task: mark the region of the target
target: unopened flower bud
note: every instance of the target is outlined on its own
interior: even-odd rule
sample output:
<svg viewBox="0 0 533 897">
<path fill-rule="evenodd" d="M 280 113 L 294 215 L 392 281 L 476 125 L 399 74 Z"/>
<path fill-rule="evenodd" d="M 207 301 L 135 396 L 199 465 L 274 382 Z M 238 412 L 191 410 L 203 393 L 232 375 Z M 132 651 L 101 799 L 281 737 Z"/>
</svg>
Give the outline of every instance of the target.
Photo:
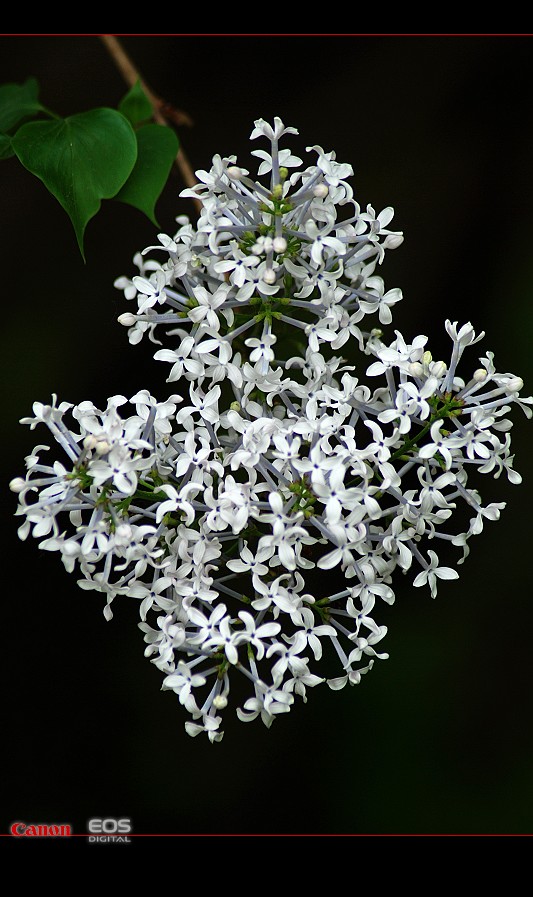
<svg viewBox="0 0 533 897">
<path fill-rule="evenodd" d="M 11 480 L 9 484 L 10 490 L 16 493 L 20 493 L 25 487 L 26 483 L 24 479 L 20 477 L 18 477 Z"/>
<path fill-rule="evenodd" d="M 276 276 L 275 271 L 271 268 L 265 270 L 263 277 L 264 282 L 268 284 L 274 284 L 276 281 Z"/>
<path fill-rule="evenodd" d="M 403 243 L 404 239 L 403 234 L 388 234 L 382 246 L 387 249 L 394 249 L 399 247 Z"/>
<path fill-rule="evenodd" d="M 287 242 L 284 237 L 275 237 L 272 243 L 273 250 L 277 253 L 282 253 L 286 251 L 287 247 Z"/>
<path fill-rule="evenodd" d="M 243 175 L 243 170 L 238 166 L 231 165 L 226 170 L 228 177 L 233 180 L 240 180 Z"/>
<path fill-rule="evenodd" d="M 316 198 L 324 198 L 328 195 L 329 191 L 328 187 L 324 182 L 315 186 L 313 190 L 313 193 Z"/>
<path fill-rule="evenodd" d="M 487 375 L 487 370 L 483 368 L 479 368 L 474 372 L 473 376 L 473 380 L 479 383 L 483 382 L 486 379 Z"/>
<path fill-rule="evenodd" d="M 103 455 L 109 452 L 111 447 L 107 440 L 103 439 L 97 439 L 95 446 L 95 450 L 98 455 Z"/>
<path fill-rule="evenodd" d="M 444 361 L 438 361 L 433 364 L 431 368 L 431 374 L 439 379 L 445 375 L 447 371 L 447 366 Z"/>
<path fill-rule="evenodd" d="M 221 710 L 226 708 L 228 704 L 227 698 L 224 695 L 220 694 L 213 697 L 213 705 L 217 710 Z"/>
<path fill-rule="evenodd" d="M 97 443 L 96 437 L 92 434 L 88 434 L 85 438 L 83 443 L 84 449 L 88 451 L 92 450 L 96 447 Z"/>
<path fill-rule="evenodd" d="M 136 316 L 129 312 L 121 314 L 118 318 L 118 322 L 124 326 L 133 326 L 136 321 Z"/>
<path fill-rule="evenodd" d="M 422 360 L 423 364 L 427 366 L 428 365 L 432 362 L 432 355 L 430 351 L 426 350 L 423 355 Z"/>
<path fill-rule="evenodd" d="M 413 362 L 408 365 L 408 370 L 411 375 L 415 377 L 422 377 L 424 370 L 423 365 L 419 362 Z"/>
<path fill-rule="evenodd" d="M 128 524 L 120 524 L 116 529 L 116 533 L 115 533 L 117 541 L 124 543 L 131 541 L 132 537 L 132 527 Z"/>
</svg>

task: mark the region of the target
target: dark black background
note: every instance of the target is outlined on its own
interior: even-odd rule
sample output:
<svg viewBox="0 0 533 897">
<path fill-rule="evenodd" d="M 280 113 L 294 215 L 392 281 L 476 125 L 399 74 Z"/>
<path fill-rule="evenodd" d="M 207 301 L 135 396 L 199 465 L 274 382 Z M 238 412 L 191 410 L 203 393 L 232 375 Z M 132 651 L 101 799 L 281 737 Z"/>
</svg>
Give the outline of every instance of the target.
<svg viewBox="0 0 533 897">
<path fill-rule="evenodd" d="M 161 398 L 170 391 L 148 345 L 131 348 L 116 318 L 125 308 L 113 280 L 133 272 L 133 253 L 156 241 L 157 229 L 136 210 L 108 201 L 86 230 L 86 264 L 80 258 L 69 219 L 41 184 L 12 159 L 0 164 L 2 308 L 3 546 L 2 556 L 4 773 L 0 833 L 13 821 L 69 822 L 82 833 L 90 816 L 129 815 L 137 833 L 512 834 L 533 832 L 533 688 L 531 574 L 531 424 L 517 410 L 513 442 L 524 483 L 519 487 L 486 478 L 479 484 L 486 499 L 509 502 L 501 520 L 475 541 L 458 583 L 443 583 L 436 600 L 402 580 L 394 608 L 382 607 L 378 621 L 391 626 L 384 647 L 391 655 L 355 688 L 333 693 L 323 686 L 268 731 L 258 722 L 244 726 L 230 716 L 222 744 L 187 737 L 182 726 L 185 718 L 174 694 L 160 692 L 161 674 L 144 658 L 135 605 L 117 603 L 114 621 L 105 623 L 100 594 L 81 591 L 55 558 L 16 538 L 15 500 L 6 483 L 24 470 L 23 457 L 45 435 L 18 426 L 35 400 L 96 401 L 148 387 Z M 436 357 L 450 353 L 443 320 L 470 321 L 487 336 L 469 358 L 494 350 L 497 369 L 521 374 L 531 391 L 533 314 L 533 113 L 533 48 L 531 36 L 123 35 L 122 42 L 155 92 L 190 114 L 195 124 L 178 132 L 193 168 L 209 168 L 213 154 L 235 154 L 247 168 L 254 119 L 278 116 L 301 132 L 290 145 L 301 155 L 315 143 L 353 165 L 356 196 L 361 205 L 395 206 L 394 226 L 405 231 L 405 242 L 380 269 L 388 287 L 400 286 L 405 294 L 392 323 L 408 337 L 426 333 Z M 42 101 L 63 116 L 119 101 L 127 89 L 97 35 L 0 36 L 0 83 L 39 79 Z M 189 200 L 178 198 L 183 183 L 173 174 L 157 207 L 161 231 L 173 232 L 175 215 L 194 212 Z"/>
</svg>

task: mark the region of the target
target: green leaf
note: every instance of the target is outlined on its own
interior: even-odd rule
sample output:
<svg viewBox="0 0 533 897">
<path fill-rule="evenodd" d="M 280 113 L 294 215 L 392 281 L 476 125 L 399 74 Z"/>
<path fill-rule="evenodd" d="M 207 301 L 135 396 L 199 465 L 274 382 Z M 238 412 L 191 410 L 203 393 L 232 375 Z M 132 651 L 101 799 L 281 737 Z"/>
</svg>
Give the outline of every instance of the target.
<svg viewBox="0 0 533 897">
<path fill-rule="evenodd" d="M 23 125 L 12 139 L 14 151 L 23 165 L 40 179 L 61 204 L 71 219 L 82 256 L 84 231 L 89 220 L 99 211 L 101 200 L 114 197 L 129 177 L 137 157 L 137 142 L 131 125 L 120 112 L 107 108 L 98 108 L 59 120 L 32 122 Z"/>
<path fill-rule="evenodd" d="M 24 84 L 11 83 L 0 86 L 0 132 L 8 132 L 25 119 L 45 110 L 38 100 L 38 84 L 35 78 L 28 78 Z"/>
<path fill-rule="evenodd" d="M 14 151 L 12 147 L 11 141 L 11 137 L 6 134 L 0 134 L 0 160 L 8 158 L 14 155 Z"/>
<path fill-rule="evenodd" d="M 151 119 L 153 115 L 153 109 L 150 101 L 141 86 L 140 81 L 139 80 L 123 98 L 119 104 L 118 108 L 121 113 L 129 120 L 132 125 L 137 125 Z"/>
<path fill-rule="evenodd" d="M 148 124 L 136 131 L 138 146 L 137 161 L 129 178 L 114 198 L 141 210 L 157 227 L 158 223 L 155 217 L 155 205 L 167 181 L 171 168 L 179 147 L 179 141 L 174 131 L 165 126 L 154 124 Z"/>
</svg>

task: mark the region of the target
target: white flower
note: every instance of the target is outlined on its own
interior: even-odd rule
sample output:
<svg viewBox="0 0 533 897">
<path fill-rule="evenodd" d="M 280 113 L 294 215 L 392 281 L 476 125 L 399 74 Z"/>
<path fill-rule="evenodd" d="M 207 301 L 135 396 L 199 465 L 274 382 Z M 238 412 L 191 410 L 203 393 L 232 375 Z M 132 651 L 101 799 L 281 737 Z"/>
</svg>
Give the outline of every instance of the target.
<svg viewBox="0 0 533 897">
<path fill-rule="evenodd" d="M 97 486 L 111 481 L 117 490 L 126 495 L 133 495 L 137 487 L 138 473 L 151 467 L 151 457 L 145 458 L 133 456 L 126 446 L 114 445 L 106 456 L 90 463 L 90 475 Z"/>
<path fill-rule="evenodd" d="M 197 634 L 190 638 L 190 645 L 201 644 L 211 639 L 214 635 L 216 639 L 219 622 L 226 616 L 227 609 L 225 604 L 219 603 L 213 610 L 208 618 L 200 611 L 194 607 L 190 607 L 188 611 L 188 618 L 198 629 Z"/>
<path fill-rule="evenodd" d="M 192 288 L 197 305 L 189 308 L 188 313 L 189 318 L 196 324 L 202 322 L 210 328 L 214 330 L 219 330 L 220 324 L 217 309 L 224 305 L 227 299 L 227 295 L 230 288 L 228 284 L 222 284 L 213 294 L 201 286 Z"/>
<path fill-rule="evenodd" d="M 134 285 L 140 294 L 144 297 L 139 304 L 139 313 L 143 314 L 148 308 L 152 308 L 156 304 L 161 304 L 165 302 L 166 298 L 164 291 L 166 284 L 166 278 L 165 273 L 159 269 L 152 274 L 150 280 L 140 275 L 135 276 L 132 280 Z"/>
<path fill-rule="evenodd" d="M 259 547 L 265 551 L 269 549 L 271 557 L 276 552 L 281 564 L 288 570 L 295 570 L 298 562 L 295 550 L 295 545 L 301 537 L 307 536 L 306 529 L 299 525 L 300 515 L 296 517 L 289 516 L 284 513 L 284 504 L 280 493 L 269 493 L 268 500 L 273 512 L 260 515 L 259 520 L 263 523 L 270 523 L 272 527 L 272 534 L 263 536 L 259 539 Z"/>
<path fill-rule="evenodd" d="M 178 695 L 180 703 L 186 706 L 187 709 L 196 709 L 196 703 L 192 694 L 192 689 L 205 684 L 205 679 L 201 675 L 192 673 L 190 667 L 183 661 L 179 661 L 176 672 L 166 677 L 163 683 L 164 687 L 171 689 Z"/>
<path fill-rule="evenodd" d="M 258 170 L 258 176 L 271 172 L 273 165 L 272 156 L 264 150 L 253 150 L 251 154 L 263 160 Z M 299 157 L 293 155 L 289 150 L 281 150 L 279 153 L 279 166 L 287 168 L 292 167 L 296 167 L 303 163 Z"/>
<path fill-rule="evenodd" d="M 335 254 L 342 256 L 345 252 L 345 244 L 335 236 L 331 236 L 329 229 L 320 230 L 315 222 L 311 220 L 306 223 L 306 234 L 310 241 L 310 246 L 311 258 L 316 267 L 321 267 L 323 263 L 323 255 L 326 254 L 326 259 Z"/>
<path fill-rule="evenodd" d="M 276 635 L 280 632 L 281 628 L 280 623 L 268 622 L 257 626 L 255 618 L 248 611 L 240 611 L 238 615 L 245 625 L 245 632 L 242 633 L 242 640 L 255 648 L 257 659 L 261 660 L 265 653 L 265 644 L 264 640 Z"/>
<path fill-rule="evenodd" d="M 216 422 L 218 418 L 218 411 L 216 407 L 221 393 L 220 385 L 216 385 L 205 394 L 191 386 L 189 393 L 193 405 L 181 408 L 176 417 L 177 423 L 181 423 L 193 414 L 198 414 L 206 421 L 212 424 Z"/>
<path fill-rule="evenodd" d="M 251 349 L 250 356 L 250 361 L 253 363 L 259 362 L 264 373 L 267 372 L 269 364 L 274 361 L 274 354 L 272 347 L 278 338 L 272 333 L 264 332 L 261 338 L 250 338 L 245 341 L 245 345 Z"/>
<path fill-rule="evenodd" d="M 320 660 L 322 656 L 322 644 L 319 637 L 328 636 L 335 637 L 337 634 L 333 626 L 326 624 L 321 624 L 315 625 L 315 618 L 312 610 L 308 607 L 304 607 L 299 611 L 301 622 L 302 630 L 298 630 L 295 636 L 291 636 L 291 640 L 295 640 L 297 636 L 301 640 L 302 634 L 313 653 L 316 661 Z"/>
<path fill-rule="evenodd" d="M 227 563 L 228 569 L 238 573 L 249 572 L 256 576 L 265 576 L 268 572 L 268 567 L 260 561 L 269 557 L 268 549 L 258 550 L 256 555 L 252 554 L 246 542 L 240 552 L 240 559 L 230 560 Z"/>
<path fill-rule="evenodd" d="M 234 665 L 238 663 L 239 658 L 237 648 L 246 638 L 240 630 L 232 631 L 230 618 L 227 614 L 219 620 L 217 629 L 210 637 L 205 640 L 204 644 L 204 648 L 219 647 L 223 649 L 229 663 Z"/>
<path fill-rule="evenodd" d="M 214 268 L 215 271 L 222 274 L 231 272 L 230 278 L 232 283 L 238 287 L 242 287 L 247 279 L 247 268 L 253 268 L 260 264 L 260 259 L 254 255 L 247 255 L 237 247 L 233 249 L 233 256 L 215 263 Z"/>
<path fill-rule="evenodd" d="M 293 127 L 285 127 L 281 119 L 277 115 L 274 119 L 274 125 L 273 127 L 263 119 L 257 119 L 254 123 L 254 128 L 250 136 L 251 141 L 261 136 L 265 136 L 272 141 L 277 140 L 286 134 L 298 134 L 298 131 Z"/>
<path fill-rule="evenodd" d="M 392 315 L 391 308 L 402 300 L 402 292 L 398 287 L 385 292 L 383 278 L 376 276 L 368 278 L 366 285 L 368 292 L 359 298 L 359 306 L 366 313 L 373 313 L 377 310 L 380 322 L 385 325 L 392 323 Z"/>
<path fill-rule="evenodd" d="M 439 559 L 435 551 L 429 550 L 428 553 L 430 561 L 421 573 L 418 574 L 414 581 L 413 586 L 418 587 L 429 584 L 432 596 L 435 597 L 437 593 L 437 579 L 450 580 L 458 578 L 458 573 L 452 568 L 445 566 L 439 567 Z"/>
<path fill-rule="evenodd" d="M 173 366 L 167 379 L 167 383 L 179 380 L 183 376 L 185 371 L 197 378 L 203 374 L 203 365 L 201 360 L 191 357 L 191 353 L 194 349 L 195 345 L 195 339 L 190 336 L 184 338 L 177 350 L 163 349 L 157 351 L 154 356 L 155 360 L 170 362 Z"/>
</svg>

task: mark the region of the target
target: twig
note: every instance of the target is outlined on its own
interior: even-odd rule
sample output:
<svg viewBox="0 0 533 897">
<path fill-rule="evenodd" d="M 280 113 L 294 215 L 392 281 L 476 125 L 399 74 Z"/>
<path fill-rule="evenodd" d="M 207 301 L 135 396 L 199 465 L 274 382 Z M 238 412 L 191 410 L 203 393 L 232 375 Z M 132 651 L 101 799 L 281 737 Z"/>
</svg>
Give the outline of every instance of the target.
<svg viewBox="0 0 533 897">
<path fill-rule="evenodd" d="M 138 81 L 152 105 L 154 120 L 159 124 L 169 127 L 169 119 L 177 123 L 191 125 L 192 121 L 188 115 L 180 110 L 176 109 L 156 95 L 143 79 L 133 62 L 117 38 L 113 35 L 98 35 L 127 84 L 132 88 Z M 175 161 L 186 187 L 194 187 L 197 183 L 193 170 L 181 145 L 180 139 L 180 146 Z M 197 210 L 201 212 L 202 204 L 198 199 L 193 199 Z"/>
</svg>

